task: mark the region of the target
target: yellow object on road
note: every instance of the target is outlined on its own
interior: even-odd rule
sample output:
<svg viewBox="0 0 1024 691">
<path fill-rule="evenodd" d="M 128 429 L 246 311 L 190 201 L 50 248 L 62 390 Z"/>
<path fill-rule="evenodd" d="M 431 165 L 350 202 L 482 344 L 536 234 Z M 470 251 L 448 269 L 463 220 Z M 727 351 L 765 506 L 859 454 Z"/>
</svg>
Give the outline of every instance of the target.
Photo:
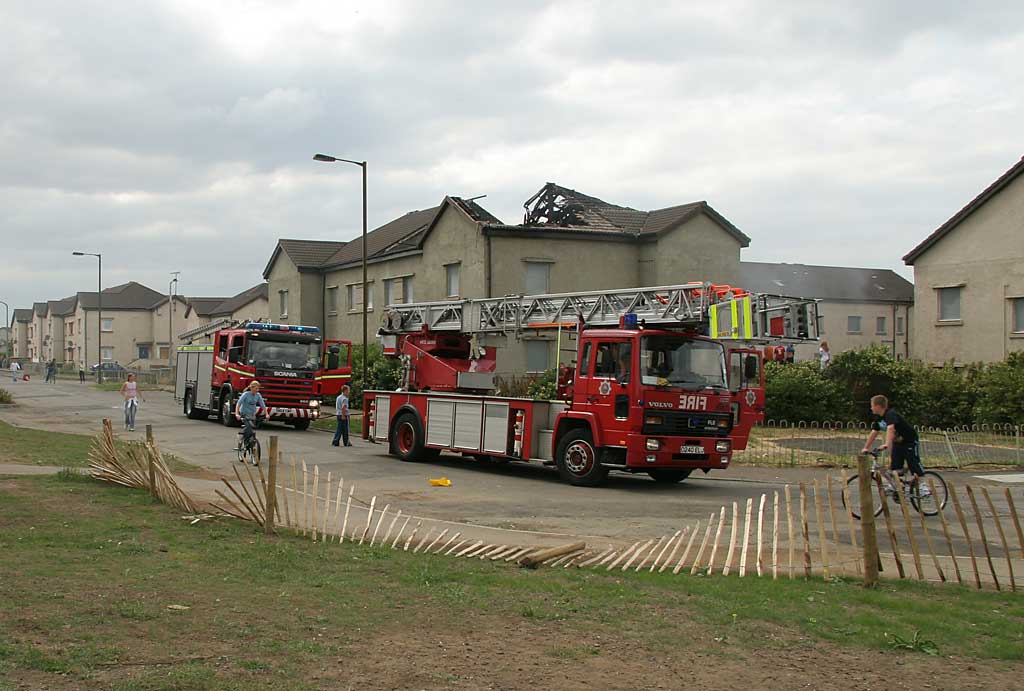
<svg viewBox="0 0 1024 691">
<path fill-rule="evenodd" d="M 444 487 L 448 487 L 452 484 L 450 480 L 445 477 L 435 479 L 429 479 L 429 483 L 433 486 Z"/>
</svg>

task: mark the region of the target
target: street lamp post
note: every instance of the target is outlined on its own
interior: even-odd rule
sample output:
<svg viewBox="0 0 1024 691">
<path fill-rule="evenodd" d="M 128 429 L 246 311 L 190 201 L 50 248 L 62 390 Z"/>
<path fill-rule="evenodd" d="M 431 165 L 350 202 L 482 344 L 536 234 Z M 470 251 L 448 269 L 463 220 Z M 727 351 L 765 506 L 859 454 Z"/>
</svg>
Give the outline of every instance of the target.
<svg viewBox="0 0 1024 691">
<path fill-rule="evenodd" d="M 341 162 L 360 166 L 362 170 L 362 314 L 362 349 L 363 353 L 362 364 L 362 389 L 366 389 L 368 382 L 368 334 L 367 291 L 368 287 L 367 274 L 367 162 L 344 159 L 318 153 L 313 157 L 315 161 L 326 162 Z M 324 328 L 326 336 L 326 322 Z"/>
<path fill-rule="evenodd" d="M 98 289 L 97 293 L 98 299 L 98 319 L 97 342 L 97 381 L 102 384 L 102 283 L 102 253 L 90 253 L 75 251 L 71 254 L 75 256 L 92 256 L 98 258 L 98 281 L 97 285 Z M 88 359 L 86 350 L 85 355 L 86 360 Z"/>
<path fill-rule="evenodd" d="M 171 272 L 172 278 L 169 283 L 168 300 L 169 336 L 168 351 L 168 366 L 173 368 L 173 357 L 172 348 L 173 348 L 172 321 L 173 307 L 172 288 L 177 287 L 179 271 Z"/>
</svg>

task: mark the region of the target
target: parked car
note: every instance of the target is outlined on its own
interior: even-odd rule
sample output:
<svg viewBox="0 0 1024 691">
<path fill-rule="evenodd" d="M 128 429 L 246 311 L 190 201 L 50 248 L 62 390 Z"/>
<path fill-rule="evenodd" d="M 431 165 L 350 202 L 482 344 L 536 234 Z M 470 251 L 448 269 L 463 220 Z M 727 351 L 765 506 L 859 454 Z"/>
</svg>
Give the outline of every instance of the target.
<svg viewBox="0 0 1024 691">
<path fill-rule="evenodd" d="M 127 369 L 118 363 L 114 362 L 107 362 L 100 364 L 95 364 L 89 370 L 94 373 L 99 369 L 104 373 L 123 372 L 129 371 Z"/>
</svg>

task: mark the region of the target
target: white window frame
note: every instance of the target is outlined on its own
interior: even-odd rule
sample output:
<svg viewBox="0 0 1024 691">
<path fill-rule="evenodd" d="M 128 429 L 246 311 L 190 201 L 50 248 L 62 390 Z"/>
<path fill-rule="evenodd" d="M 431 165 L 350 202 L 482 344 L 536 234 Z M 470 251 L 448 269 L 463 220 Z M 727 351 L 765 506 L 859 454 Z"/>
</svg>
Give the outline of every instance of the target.
<svg viewBox="0 0 1024 691">
<path fill-rule="evenodd" d="M 888 335 L 887 326 L 887 318 L 884 316 L 876 316 L 876 335 Z"/>
<path fill-rule="evenodd" d="M 550 354 L 552 341 L 536 339 L 523 339 L 526 371 L 530 374 L 540 374 L 551 368 L 551 359 Z M 542 370 L 531 367 L 530 359 L 531 359 L 530 353 L 531 347 L 536 348 L 539 344 L 545 348 L 544 353 L 544 360 L 545 366 Z"/>
<path fill-rule="evenodd" d="M 546 294 L 550 292 L 551 266 L 555 261 L 549 259 L 523 258 L 524 268 L 524 278 L 523 289 L 525 295 L 533 295 Z M 539 268 L 544 268 L 543 286 L 538 289 L 531 288 L 530 283 L 530 270 Z"/>
<path fill-rule="evenodd" d="M 114 362 L 114 346 L 102 346 L 100 349 L 100 358 L 101 362 Z M 109 357 L 105 356 L 109 352 Z"/>
<path fill-rule="evenodd" d="M 114 329 L 113 324 L 114 318 L 101 318 L 101 333 L 113 333 Z M 109 328 L 105 327 L 108 322 L 109 324 Z"/>
<path fill-rule="evenodd" d="M 962 292 L 965 284 L 941 286 L 935 287 L 937 312 L 936 316 L 937 322 L 942 325 L 955 325 L 962 324 Z M 943 316 L 943 296 L 946 291 L 956 291 L 956 316 Z"/>
<path fill-rule="evenodd" d="M 327 286 L 325 299 L 327 304 L 327 311 L 329 315 L 336 315 L 338 311 L 338 301 L 339 285 Z"/>
<path fill-rule="evenodd" d="M 863 330 L 862 317 L 859 315 L 847 315 L 847 334 L 862 334 Z M 852 324 L 851 319 L 857 319 L 857 329 L 855 330 L 851 328 Z"/>
<path fill-rule="evenodd" d="M 896 335 L 904 336 L 905 328 L 905 318 L 902 316 L 896 316 Z"/>
<path fill-rule="evenodd" d="M 445 287 L 446 297 L 451 298 L 460 297 L 461 285 L 461 262 L 452 262 L 444 265 L 445 273 Z M 452 290 L 452 278 L 453 274 L 455 279 L 454 282 L 454 293 Z"/>
<path fill-rule="evenodd" d="M 1011 315 L 1010 313 L 1011 334 L 1018 336 L 1024 336 L 1024 296 L 1012 296 L 1009 298 Z M 1018 309 L 1022 310 L 1018 316 Z"/>
<path fill-rule="evenodd" d="M 413 302 L 412 285 L 412 280 L 413 274 L 406 274 L 404 275 L 394 276 L 383 279 L 384 289 L 384 304 L 407 304 Z M 394 289 L 397 282 L 401 282 L 401 293 L 398 300 L 395 300 Z"/>
<path fill-rule="evenodd" d="M 346 284 L 346 308 L 348 313 L 362 313 L 364 307 L 362 302 L 355 302 L 356 291 L 362 292 L 363 284 L 362 280 Z M 373 281 L 369 279 L 366 283 L 366 288 L 368 293 L 369 301 L 365 308 L 365 312 L 373 312 Z"/>
</svg>

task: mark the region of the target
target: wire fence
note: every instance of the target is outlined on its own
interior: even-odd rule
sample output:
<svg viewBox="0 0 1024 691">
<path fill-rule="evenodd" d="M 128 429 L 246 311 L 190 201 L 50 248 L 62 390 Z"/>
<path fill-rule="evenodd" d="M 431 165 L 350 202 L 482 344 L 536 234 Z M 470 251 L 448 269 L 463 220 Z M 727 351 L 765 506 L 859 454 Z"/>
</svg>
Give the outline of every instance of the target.
<svg viewBox="0 0 1024 691">
<path fill-rule="evenodd" d="M 868 423 L 789 423 L 785 421 L 770 421 L 753 429 L 746 450 L 734 452 L 732 463 L 781 467 L 807 465 L 849 465 L 850 459 L 858 454 L 863 447 L 870 429 Z M 921 458 L 926 466 L 941 468 L 958 468 L 977 465 L 1024 466 L 1024 449 L 1021 425 L 979 425 L 942 429 L 930 427 L 918 427 Z"/>
</svg>

